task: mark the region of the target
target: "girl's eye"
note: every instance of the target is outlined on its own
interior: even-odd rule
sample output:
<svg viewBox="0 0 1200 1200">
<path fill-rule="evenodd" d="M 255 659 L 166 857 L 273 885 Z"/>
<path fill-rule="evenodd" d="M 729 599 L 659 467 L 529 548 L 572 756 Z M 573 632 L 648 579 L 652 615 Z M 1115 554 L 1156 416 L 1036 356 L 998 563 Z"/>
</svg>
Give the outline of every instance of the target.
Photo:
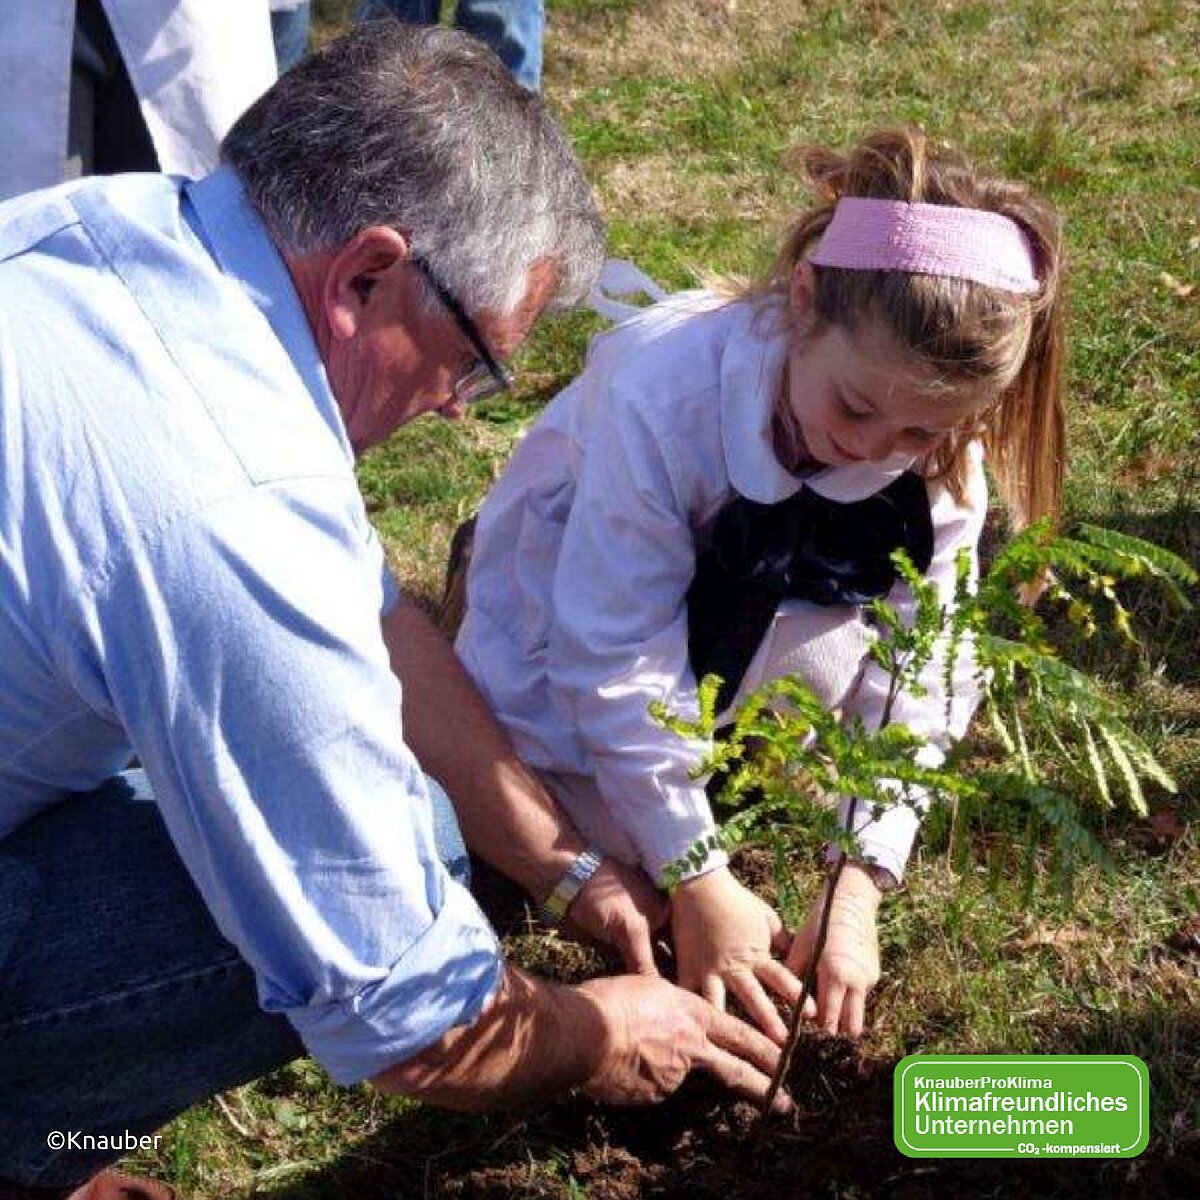
<svg viewBox="0 0 1200 1200">
<path fill-rule="evenodd" d="M 924 442 L 930 442 L 938 440 L 942 435 L 934 432 L 917 428 L 910 428 L 905 431 L 907 435 L 917 440 Z"/>
<path fill-rule="evenodd" d="M 839 397 L 839 406 L 842 413 L 850 419 L 863 419 L 872 415 L 869 411 L 854 409 L 843 397 Z"/>
</svg>

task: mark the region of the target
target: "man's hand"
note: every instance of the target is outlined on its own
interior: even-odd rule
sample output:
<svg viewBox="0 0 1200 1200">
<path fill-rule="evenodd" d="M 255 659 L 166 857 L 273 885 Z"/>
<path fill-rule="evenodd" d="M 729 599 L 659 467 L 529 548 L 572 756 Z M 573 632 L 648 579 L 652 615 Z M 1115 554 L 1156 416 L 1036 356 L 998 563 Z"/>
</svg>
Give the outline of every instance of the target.
<svg viewBox="0 0 1200 1200">
<path fill-rule="evenodd" d="M 567 913 L 567 927 L 613 947 L 621 956 L 628 971 L 643 975 L 658 975 L 652 951 L 651 935 L 667 921 L 668 904 L 644 872 L 607 856 L 595 873 L 572 903 Z"/>
<path fill-rule="evenodd" d="M 662 979 L 621 976 L 588 981 L 577 989 L 596 1003 L 605 1015 L 609 1035 L 601 1066 L 584 1085 L 584 1093 L 601 1102 L 624 1104 L 654 1103 L 673 1093 L 692 1070 L 701 1069 L 747 1099 L 762 1100 L 779 1061 L 779 1050 L 769 1039 L 749 1025 Z M 774 1110 L 787 1113 L 793 1104 L 783 1089 L 776 1095 Z"/>
<path fill-rule="evenodd" d="M 763 1099 L 779 1060 L 779 1051 L 761 1032 L 664 980 L 634 974 L 603 978 L 572 987 L 548 983 L 509 966 L 483 1011 L 470 1025 L 453 1028 L 431 1046 L 375 1076 L 373 1082 L 384 1092 L 401 1092 L 441 1106 L 470 1110 L 504 1108 L 579 1087 L 596 1100 L 616 1104 L 645 1104 L 662 1100 L 676 1090 L 692 1070 L 703 1070 L 742 1096 Z M 793 1104 L 782 1090 L 774 1101 L 777 1111 L 788 1112 Z"/>
<path fill-rule="evenodd" d="M 880 962 L 875 918 L 882 895 L 868 873 L 853 864 L 847 864 L 840 878 L 831 911 L 826 944 L 817 969 L 817 998 L 816 1019 L 819 1026 L 830 1034 L 842 1033 L 857 1037 L 863 1032 L 866 997 L 880 978 Z M 788 964 L 802 979 L 811 961 L 825 900 L 824 890 L 813 903 L 804 926 L 796 937 L 788 957 Z"/>
<path fill-rule="evenodd" d="M 727 866 L 681 883 L 672 898 L 671 923 L 680 985 L 697 992 L 717 1008 L 724 1011 L 727 991 L 732 992 L 748 1015 L 771 1039 L 782 1045 L 787 1035 L 787 1026 L 767 994 L 766 987 L 792 1006 L 802 990 L 800 980 L 780 961 L 772 956 L 772 950 L 785 954 L 791 940 L 775 910 L 738 882 Z"/>
</svg>

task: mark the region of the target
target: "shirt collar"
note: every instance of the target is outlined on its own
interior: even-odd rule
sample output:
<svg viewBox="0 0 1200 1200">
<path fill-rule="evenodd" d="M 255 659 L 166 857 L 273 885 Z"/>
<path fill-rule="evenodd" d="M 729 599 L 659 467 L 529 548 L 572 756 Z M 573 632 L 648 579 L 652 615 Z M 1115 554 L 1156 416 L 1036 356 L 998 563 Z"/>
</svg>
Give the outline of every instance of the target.
<svg viewBox="0 0 1200 1200">
<path fill-rule="evenodd" d="M 912 466 L 914 459 L 899 453 L 882 462 L 822 467 L 808 474 L 796 475 L 786 470 L 776 457 L 772 424 L 774 408 L 790 340 L 774 304 L 741 303 L 729 332 L 721 358 L 720 413 L 722 442 L 731 486 L 741 495 L 760 503 L 771 504 L 788 498 L 804 485 L 826 498 L 839 503 L 854 503 L 878 492 Z"/>
<path fill-rule="evenodd" d="M 355 457 L 305 313 L 283 259 L 249 199 L 235 170 L 226 164 L 199 181 L 185 182 L 184 189 L 191 211 L 185 203 L 185 213 L 191 219 L 197 233 L 225 275 L 237 280 L 259 309 L 288 354 L 299 377 L 352 464 Z"/>
</svg>

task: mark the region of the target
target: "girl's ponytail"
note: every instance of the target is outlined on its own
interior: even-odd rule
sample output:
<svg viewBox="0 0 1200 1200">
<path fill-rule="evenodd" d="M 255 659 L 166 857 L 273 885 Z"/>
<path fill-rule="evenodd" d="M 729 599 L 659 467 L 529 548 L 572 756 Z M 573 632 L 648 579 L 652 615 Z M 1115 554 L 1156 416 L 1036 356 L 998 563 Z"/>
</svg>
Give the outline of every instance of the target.
<svg viewBox="0 0 1200 1200">
<path fill-rule="evenodd" d="M 1063 342 L 1062 250 L 1060 225 L 1053 213 L 1039 204 L 1034 213 L 1024 204 L 1005 214 L 1020 222 L 1036 249 L 1042 288 L 1032 304 L 1032 321 L 1025 359 L 1013 385 L 1002 395 L 998 409 L 982 437 L 992 474 L 1017 530 L 1045 517 L 1056 525 L 1061 512 L 1066 445 L 1065 422 L 1061 393 Z"/>
</svg>

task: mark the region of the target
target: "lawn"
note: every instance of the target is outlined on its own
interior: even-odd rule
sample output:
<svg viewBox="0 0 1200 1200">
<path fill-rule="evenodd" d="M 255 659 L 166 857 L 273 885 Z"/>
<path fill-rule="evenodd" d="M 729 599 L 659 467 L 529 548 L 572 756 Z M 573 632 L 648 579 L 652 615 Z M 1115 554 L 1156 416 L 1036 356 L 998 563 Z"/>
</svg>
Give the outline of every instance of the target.
<svg viewBox="0 0 1200 1200">
<path fill-rule="evenodd" d="M 168 1128 L 160 1151 L 128 1163 L 174 1183 L 186 1197 L 404 1197 L 929 1196 L 941 1189 L 983 1196 L 1200 1195 L 1200 919 L 1200 789 L 1200 620 L 1147 593 L 1129 592 L 1144 644 L 1132 655 L 1102 637 L 1083 660 L 1128 696 L 1134 724 L 1178 778 L 1178 797 L 1152 793 L 1150 820 L 1102 812 L 1093 821 L 1116 862 L 1113 872 L 1083 871 L 1068 904 L 1042 868 L 1031 899 L 1013 869 L 1021 837 L 1008 812 L 982 812 L 972 819 L 968 859 L 952 869 L 935 828 L 918 854 L 905 889 L 883 908 L 884 977 L 872 1007 L 873 1029 L 860 1045 L 812 1040 L 804 1046 L 796 1090 L 804 1112 L 761 1152 L 748 1134 L 748 1112 L 700 1082 L 654 1113 L 605 1111 L 575 1099 L 531 1112 L 460 1118 L 362 1089 L 337 1090 L 307 1061 L 188 1112 Z M 746 274 L 762 267 L 803 190 L 789 165 L 795 145 L 844 142 L 881 124 L 916 122 L 997 170 L 1025 177 L 1062 207 L 1069 249 L 1070 517 L 1155 539 L 1196 565 L 1200 554 L 1200 4 L 1193 0 L 548 0 L 545 95 L 566 124 L 602 200 L 614 255 L 632 259 L 669 288 L 692 284 L 703 269 Z M 1124 1052 L 1144 1057 L 1152 1076 L 1152 1145 L 1139 1160 L 1099 1163 L 953 1162 L 903 1159 L 891 1145 L 891 1064 L 913 1052 Z M 437 597 L 451 531 L 474 508 L 528 422 L 578 367 L 597 318 L 583 313 L 548 321 L 518 358 L 519 392 L 458 423 L 422 419 L 361 464 L 362 488 L 401 580 L 427 602 Z M 508 940 L 516 960 L 562 975 L 589 968 L 590 960 L 517 927 Z M 338 26 L 350 4 L 317 2 L 321 35 Z"/>
</svg>

